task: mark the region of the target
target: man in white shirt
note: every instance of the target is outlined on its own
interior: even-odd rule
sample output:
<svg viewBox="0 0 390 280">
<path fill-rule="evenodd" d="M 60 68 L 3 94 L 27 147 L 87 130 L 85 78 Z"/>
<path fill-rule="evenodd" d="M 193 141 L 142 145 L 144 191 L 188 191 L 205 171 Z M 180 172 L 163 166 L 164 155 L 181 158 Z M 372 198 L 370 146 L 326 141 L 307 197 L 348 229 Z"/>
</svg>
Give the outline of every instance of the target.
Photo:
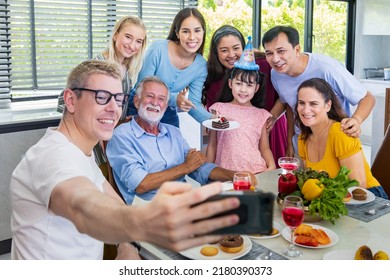
<svg viewBox="0 0 390 280">
<path fill-rule="evenodd" d="M 216 229 L 238 223 L 238 216 L 232 215 L 204 220 L 218 213 L 238 207 L 239 203 L 238 198 L 192 206 L 220 192 L 222 188 L 219 183 L 194 190 L 188 184 L 172 182 L 163 184 L 155 198 L 148 204 L 135 207 L 125 205 L 107 181 L 96 164 L 92 150 L 98 142 L 110 139 L 121 114 L 123 105 L 129 97 L 122 92 L 121 75 L 117 66 L 105 61 L 90 60 L 82 63 L 71 71 L 64 94 L 65 109 L 59 128 L 49 128 L 41 140 L 27 151 L 25 156 L 13 172 L 11 182 L 12 215 L 11 219 L 12 241 L 11 259 L 103 259 L 103 243 L 119 244 L 117 258 L 140 259 L 135 247 L 128 242 L 145 241 L 175 250 L 180 250 L 209 242 L 216 241 L 218 237 L 204 235 Z"/>
</svg>

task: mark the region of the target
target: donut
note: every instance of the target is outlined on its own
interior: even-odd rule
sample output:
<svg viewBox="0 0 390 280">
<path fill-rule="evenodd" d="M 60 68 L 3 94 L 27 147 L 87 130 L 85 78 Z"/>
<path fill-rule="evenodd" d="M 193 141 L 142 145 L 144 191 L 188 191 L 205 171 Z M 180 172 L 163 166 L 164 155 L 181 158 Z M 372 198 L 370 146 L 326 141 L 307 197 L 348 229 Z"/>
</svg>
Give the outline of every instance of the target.
<svg viewBox="0 0 390 280">
<path fill-rule="evenodd" d="M 367 198 L 367 194 L 365 190 L 358 188 L 352 191 L 352 197 L 356 200 L 360 200 L 360 201 L 368 199 Z"/>
<path fill-rule="evenodd" d="M 226 235 L 219 241 L 219 245 L 222 251 L 229 253 L 236 253 L 242 250 L 243 248 L 243 238 L 239 235 Z"/>
<path fill-rule="evenodd" d="M 210 256 L 214 256 L 218 254 L 218 248 L 217 248 L 213 246 L 205 246 L 203 247 L 202 247 L 200 252 L 202 255 L 210 257 Z"/>
</svg>

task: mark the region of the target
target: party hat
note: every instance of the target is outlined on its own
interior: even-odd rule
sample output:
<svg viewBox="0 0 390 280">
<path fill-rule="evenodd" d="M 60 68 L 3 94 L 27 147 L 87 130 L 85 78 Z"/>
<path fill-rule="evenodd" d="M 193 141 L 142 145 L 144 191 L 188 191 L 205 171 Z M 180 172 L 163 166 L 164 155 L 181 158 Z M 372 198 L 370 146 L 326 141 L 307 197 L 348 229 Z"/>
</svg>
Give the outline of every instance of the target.
<svg viewBox="0 0 390 280">
<path fill-rule="evenodd" d="M 259 66 L 255 63 L 255 59 L 254 52 L 251 39 L 251 36 L 248 36 L 248 41 L 244 49 L 239 61 L 234 63 L 234 67 L 246 70 L 258 70 Z"/>
</svg>

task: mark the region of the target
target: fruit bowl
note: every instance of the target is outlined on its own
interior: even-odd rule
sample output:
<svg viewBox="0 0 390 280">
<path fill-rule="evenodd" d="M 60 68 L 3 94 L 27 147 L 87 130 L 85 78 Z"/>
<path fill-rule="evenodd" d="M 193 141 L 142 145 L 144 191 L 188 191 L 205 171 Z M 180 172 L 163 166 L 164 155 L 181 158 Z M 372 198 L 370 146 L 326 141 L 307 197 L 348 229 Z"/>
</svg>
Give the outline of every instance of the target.
<svg viewBox="0 0 390 280">
<path fill-rule="evenodd" d="M 304 222 L 317 222 L 323 220 L 318 214 L 318 213 L 314 215 L 311 215 L 309 212 L 308 206 L 304 206 Z M 280 210 L 282 210 L 283 199 L 279 196 L 281 195 L 279 193 L 277 196 L 277 203 Z"/>
</svg>

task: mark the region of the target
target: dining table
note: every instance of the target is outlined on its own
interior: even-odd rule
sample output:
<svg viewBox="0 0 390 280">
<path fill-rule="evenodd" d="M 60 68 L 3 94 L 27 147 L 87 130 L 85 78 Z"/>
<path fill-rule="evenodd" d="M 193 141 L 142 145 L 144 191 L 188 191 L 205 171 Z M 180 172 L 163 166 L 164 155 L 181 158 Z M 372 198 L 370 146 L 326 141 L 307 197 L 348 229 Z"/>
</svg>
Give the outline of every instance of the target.
<svg viewBox="0 0 390 280">
<path fill-rule="evenodd" d="M 324 228 L 332 233 L 332 241 L 329 246 L 308 247 L 296 246 L 302 252 L 302 256 L 291 259 L 306 260 L 343 259 L 353 259 L 355 253 L 360 246 L 366 245 L 372 250 L 373 254 L 380 250 L 387 252 L 390 256 L 390 207 L 383 208 L 374 215 L 368 214 L 366 209 L 373 209 L 390 201 L 375 197 L 374 200 L 364 204 L 351 205 L 347 205 L 348 214 L 341 217 L 335 220 L 334 224 L 329 221 L 320 219 L 319 221 L 303 222 L 311 225 Z M 287 235 L 281 234 L 273 238 L 250 238 L 253 246 L 251 250 L 256 247 L 261 251 L 274 253 L 270 256 L 278 256 L 273 259 L 286 260 L 290 259 L 281 252 L 290 245 Z M 141 242 L 141 256 L 145 259 L 163 260 L 180 259 L 187 259 L 178 252 L 173 252 L 156 246 L 150 243 L 145 242 Z M 277 196 L 278 190 L 278 179 L 283 170 L 278 169 L 261 173 L 256 175 L 257 181 L 256 189 L 266 192 L 271 192 Z M 280 206 L 275 199 L 273 207 L 273 222 L 281 227 L 283 232 L 286 226 L 283 220 Z M 244 258 L 237 259 L 255 259 L 258 253 L 254 253 Z"/>
</svg>

